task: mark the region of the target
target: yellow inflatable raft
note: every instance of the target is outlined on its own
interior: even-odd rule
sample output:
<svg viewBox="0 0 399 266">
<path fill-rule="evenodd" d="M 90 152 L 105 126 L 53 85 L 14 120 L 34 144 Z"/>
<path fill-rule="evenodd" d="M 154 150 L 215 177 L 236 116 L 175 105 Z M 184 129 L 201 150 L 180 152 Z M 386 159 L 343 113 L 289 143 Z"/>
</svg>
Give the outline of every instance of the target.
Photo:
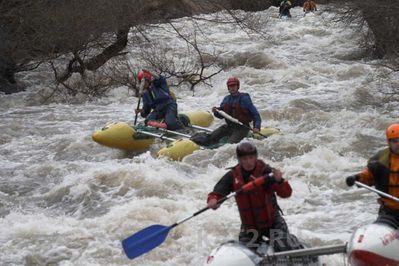
<svg viewBox="0 0 399 266">
<path fill-rule="evenodd" d="M 184 157 L 193 153 L 197 150 L 201 149 L 201 147 L 192 141 L 188 139 L 180 139 L 170 143 L 168 146 L 158 151 L 157 156 L 160 157 L 167 157 L 173 160 L 182 160 Z M 276 128 L 262 128 L 260 133 L 263 135 L 268 137 L 274 134 L 279 134 L 280 130 Z M 258 134 L 249 133 L 248 138 L 260 139 L 264 139 L 264 137 Z"/>
<path fill-rule="evenodd" d="M 120 149 L 130 151 L 142 151 L 148 149 L 155 142 L 155 138 L 147 136 L 136 134 L 136 130 L 131 126 L 124 122 L 115 122 L 117 123 L 112 123 L 97 131 L 92 134 L 92 139 L 96 142 L 100 144 L 108 147 Z M 191 124 L 194 125 L 204 127 L 209 127 L 212 123 L 214 119 L 211 113 L 204 111 L 192 111 L 179 114 L 185 116 L 189 119 Z"/>
</svg>

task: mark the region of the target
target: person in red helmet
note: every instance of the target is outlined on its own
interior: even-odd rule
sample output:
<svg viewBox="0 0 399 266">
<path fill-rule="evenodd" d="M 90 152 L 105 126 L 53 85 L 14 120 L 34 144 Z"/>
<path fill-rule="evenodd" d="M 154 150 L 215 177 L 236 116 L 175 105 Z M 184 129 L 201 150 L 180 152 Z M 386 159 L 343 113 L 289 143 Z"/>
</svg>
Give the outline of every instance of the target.
<svg viewBox="0 0 399 266">
<path fill-rule="evenodd" d="M 157 127 L 166 127 L 170 130 L 175 130 L 181 128 L 182 125 L 178 119 L 177 104 L 167 84 L 165 77 L 161 76 L 157 76 L 146 70 L 140 70 L 137 75 L 138 81 L 144 90 L 143 96 L 143 108 L 134 110 L 136 113 L 140 113 L 142 117 L 146 118 L 145 123 L 149 125 L 157 125 Z M 164 124 L 161 125 L 157 121 L 160 120 L 164 120 Z"/>
<path fill-rule="evenodd" d="M 388 147 L 381 150 L 369 160 L 366 168 L 361 172 L 355 175 L 346 178 L 346 182 L 348 186 L 353 186 L 356 180 L 370 186 L 374 186 L 381 191 L 396 197 L 399 197 L 399 124 L 391 124 L 386 130 L 386 136 L 388 144 Z M 387 198 L 382 197 L 379 199 L 380 207 L 379 213 L 376 223 L 385 223 L 394 226 L 399 229 L 399 203 Z"/>
<path fill-rule="evenodd" d="M 239 235 L 239 241 L 245 244 L 250 248 L 256 249 L 264 240 L 263 237 L 269 238 L 269 244 L 274 246 L 275 251 L 282 251 L 301 248 L 303 247 L 295 236 L 290 234 L 286 223 L 282 215 L 281 209 L 278 205 L 276 195 L 283 198 L 291 197 L 292 189 L 288 181 L 284 179 L 280 170 L 273 168 L 258 158 L 257 148 L 251 142 L 243 142 L 237 145 L 236 151 L 238 164 L 224 175 L 215 186 L 212 192 L 208 194 L 207 203 L 210 208 L 215 209 L 219 208 L 220 204 L 220 199 L 258 177 L 264 176 L 266 181 L 262 187 L 255 188 L 249 192 L 236 194 L 236 201 L 241 220 L 241 229 Z"/>
<path fill-rule="evenodd" d="M 239 92 L 240 82 L 238 78 L 234 77 L 230 77 L 226 83 L 229 94 L 223 100 L 219 107 L 213 107 L 212 110 L 215 116 L 220 119 L 225 119 L 216 110 L 222 110 L 231 116 L 237 119 L 248 127 L 246 127 L 238 124 L 226 119 L 226 124 L 218 128 L 209 134 L 200 133 L 194 136 L 190 139 L 198 144 L 206 146 L 216 144 L 222 139 L 226 137 L 228 143 L 238 143 L 244 138 L 248 136 L 250 123 L 253 122 L 254 133 L 260 132 L 261 124 L 261 118 L 257 109 L 253 104 L 249 94 Z"/>
<path fill-rule="evenodd" d="M 234 77 L 230 77 L 226 83 L 229 93 L 223 100 L 219 107 L 213 107 L 212 110 L 214 114 L 217 118 L 224 119 L 217 111 L 217 109 L 222 110 L 233 117 L 238 119 L 239 121 L 248 126 L 253 122 L 254 133 L 259 132 L 261 127 L 261 118 L 257 109 L 253 104 L 249 94 L 239 92 L 240 86 L 240 82 L 238 78 Z M 226 120 L 226 124 L 213 131 L 210 137 L 212 144 L 216 143 L 223 137 L 228 136 L 228 143 L 238 143 L 250 133 L 248 128 L 239 125 L 228 120 Z"/>
</svg>

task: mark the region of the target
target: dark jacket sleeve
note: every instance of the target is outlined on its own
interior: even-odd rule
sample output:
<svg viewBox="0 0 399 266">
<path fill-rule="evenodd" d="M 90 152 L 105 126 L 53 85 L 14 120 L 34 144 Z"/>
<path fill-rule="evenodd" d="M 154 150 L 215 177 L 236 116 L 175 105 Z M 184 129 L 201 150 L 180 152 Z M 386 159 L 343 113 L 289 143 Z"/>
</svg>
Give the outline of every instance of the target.
<svg viewBox="0 0 399 266">
<path fill-rule="evenodd" d="M 143 111 L 141 112 L 141 116 L 145 118 L 145 117 L 149 116 L 148 115 L 151 111 L 153 107 L 152 106 L 152 102 L 148 93 L 149 92 L 145 92 L 143 95 Z"/>
<path fill-rule="evenodd" d="M 252 102 L 251 98 L 250 98 L 249 94 L 245 94 L 242 100 L 243 107 L 244 107 L 249 110 L 250 113 L 254 121 L 253 124 L 254 124 L 254 128 L 256 128 L 260 129 L 261 127 L 261 119 L 260 115 L 258 111 Z"/>
<path fill-rule="evenodd" d="M 207 201 L 209 202 L 210 199 L 214 199 L 218 200 L 226 196 L 232 192 L 233 190 L 233 178 L 230 170 L 229 172 L 224 175 L 215 186 L 212 192 L 208 194 L 208 198 Z"/>
<path fill-rule="evenodd" d="M 166 79 L 165 77 L 161 75 L 159 78 L 153 81 L 155 87 L 160 88 L 165 91 L 169 93 L 170 93 L 169 86 L 168 87 Z"/>
<path fill-rule="evenodd" d="M 379 172 L 376 170 L 379 168 L 380 162 L 379 164 L 380 159 L 383 161 L 389 161 L 389 156 L 390 152 L 388 147 L 384 149 L 379 151 L 369 159 L 366 169 L 365 167 L 361 172 L 356 175 L 358 176 L 360 182 L 370 186 L 374 186 L 376 182 L 376 178 L 378 174 L 375 173 Z"/>
</svg>

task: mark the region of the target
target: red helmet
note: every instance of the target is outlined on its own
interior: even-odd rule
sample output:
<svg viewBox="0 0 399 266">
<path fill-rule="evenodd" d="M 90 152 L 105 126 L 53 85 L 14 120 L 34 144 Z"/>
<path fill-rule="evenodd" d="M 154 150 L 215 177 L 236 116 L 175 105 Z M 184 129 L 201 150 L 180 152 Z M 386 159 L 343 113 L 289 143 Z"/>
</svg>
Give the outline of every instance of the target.
<svg viewBox="0 0 399 266">
<path fill-rule="evenodd" d="M 237 85 L 239 89 L 240 85 L 240 82 L 238 78 L 234 77 L 230 77 L 227 81 L 227 83 L 226 83 L 228 87 L 231 86 Z"/>
<path fill-rule="evenodd" d="M 257 147 L 256 149 L 255 145 L 250 142 L 243 142 L 239 144 L 238 144 L 236 148 L 236 153 L 238 158 L 248 155 L 253 155 L 257 156 L 258 152 L 257 151 Z"/>
<path fill-rule="evenodd" d="M 137 78 L 140 83 L 143 79 L 150 81 L 153 79 L 153 76 L 150 71 L 146 70 L 143 69 L 138 72 L 137 77 Z"/>
<path fill-rule="evenodd" d="M 393 124 L 389 126 L 386 130 L 386 134 L 387 140 L 399 138 L 399 124 Z"/>
</svg>

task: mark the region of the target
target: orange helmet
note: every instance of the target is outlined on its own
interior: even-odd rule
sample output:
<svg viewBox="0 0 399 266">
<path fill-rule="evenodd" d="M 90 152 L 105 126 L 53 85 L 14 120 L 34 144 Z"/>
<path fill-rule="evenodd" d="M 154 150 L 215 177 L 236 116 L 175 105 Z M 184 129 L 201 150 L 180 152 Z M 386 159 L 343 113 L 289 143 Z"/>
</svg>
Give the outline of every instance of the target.
<svg viewBox="0 0 399 266">
<path fill-rule="evenodd" d="M 143 69 L 138 72 L 137 77 L 138 81 L 141 82 L 143 78 L 146 80 L 151 81 L 153 78 L 153 76 L 150 71 L 146 70 Z"/>
<path fill-rule="evenodd" d="M 393 124 L 391 125 L 387 128 L 386 133 L 387 140 L 399 138 L 399 124 Z"/>
</svg>

